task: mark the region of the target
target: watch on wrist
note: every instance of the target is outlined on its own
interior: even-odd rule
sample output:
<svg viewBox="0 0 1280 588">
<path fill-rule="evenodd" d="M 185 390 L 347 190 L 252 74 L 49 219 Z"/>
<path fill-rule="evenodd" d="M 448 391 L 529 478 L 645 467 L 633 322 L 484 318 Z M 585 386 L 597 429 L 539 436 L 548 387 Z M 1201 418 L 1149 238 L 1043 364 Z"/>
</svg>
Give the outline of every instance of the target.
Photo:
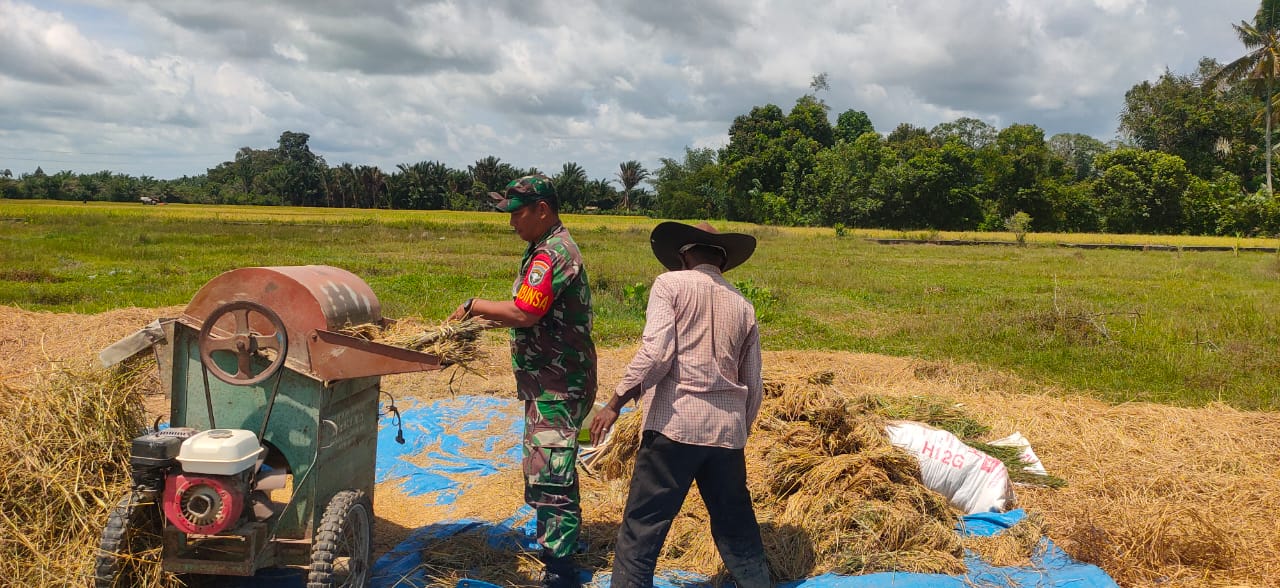
<svg viewBox="0 0 1280 588">
<path fill-rule="evenodd" d="M 467 299 L 462 306 L 465 314 L 469 316 L 471 314 L 473 305 L 476 297 L 472 297 Z"/>
</svg>

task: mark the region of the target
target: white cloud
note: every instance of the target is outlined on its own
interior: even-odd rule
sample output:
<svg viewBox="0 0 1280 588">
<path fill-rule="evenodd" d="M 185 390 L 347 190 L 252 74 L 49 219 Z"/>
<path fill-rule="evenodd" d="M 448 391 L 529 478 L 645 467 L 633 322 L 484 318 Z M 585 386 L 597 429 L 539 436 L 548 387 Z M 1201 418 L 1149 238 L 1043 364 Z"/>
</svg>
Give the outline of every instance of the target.
<svg viewBox="0 0 1280 588">
<path fill-rule="evenodd" d="M 1257 0 L 1147 2 L 1143 0 L 1006 0 L 879 2 L 870 0 L 782 1 L 603 0 L 591 3 L 518 0 L 478 3 L 457 0 L 282 0 L 265 4 L 252 0 L 55 0 L 39 2 L 0 0 L 0 169 L 29 170 L 48 152 L 49 167 L 89 171 L 105 168 L 164 177 L 195 174 L 231 158 L 240 146 L 270 147 L 284 130 L 310 133 L 312 148 L 333 163 L 376 164 L 390 171 L 396 164 L 435 159 L 460 168 L 490 154 L 516 165 L 553 171 L 569 160 L 583 165 L 592 177 L 612 177 L 620 161 L 638 159 L 653 168 L 661 157 L 682 158 L 684 146 L 720 146 L 734 117 L 769 102 L 788 110 L 818 72 L 828 72 L 832 90 L 821 94 L 835 115 L 849 108 L 864 110 L 884 133 L 902 122 L 928 127 L 966 115 L 998 124 L 1032 123 L 1054 132 L 1083 132 L 1110 139 L 1125 90 L 1170 68 L 1189 72 L 1203 55 L 1227 60 L 1242 51 L 1229 26 L 1254 14 Z"/>
</svg>

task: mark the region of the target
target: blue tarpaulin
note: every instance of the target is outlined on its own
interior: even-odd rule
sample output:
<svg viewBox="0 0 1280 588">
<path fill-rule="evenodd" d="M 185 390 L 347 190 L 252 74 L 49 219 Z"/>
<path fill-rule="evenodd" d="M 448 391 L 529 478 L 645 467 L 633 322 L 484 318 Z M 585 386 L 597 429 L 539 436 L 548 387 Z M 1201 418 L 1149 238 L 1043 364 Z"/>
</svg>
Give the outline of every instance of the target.
<svg viewBox="0 0 1280 588">
<path fill-rule="evenodd" d="M 521 451 L 518 442 L 523 408 L 517 400 L 482 396 L 461 396 L 402 411 L 406 444 L 395 443 L 396 428 L 384 420 L 378 441 L 377 482 L 400 480 L 403 492 L 440 504 L 453 503 L 467 488 L 450 478 L 450 474 L 488 475 L 518 465 Z M 783 584 L 788 587 L 821 588 L 899 588 L 995 586 L 1022 587 L 1098 588 L 1118 586 L 1100 568 L 1073 560 L 1045 537 L 1030 567 L 1003 567 L 991 565 L 971 553 L 966 553 L 967 574 L 958 576 L 906 573 L 880 573 L 857 576 L 823 575 Z M 419 568 L 421 549 L 439 539 L 463 533 L 484 533 L 493 546 L 514 551 L 536 548 L 532 512 L 525 506 L 504 521 L 440 521 L 414 531 L 400 544 L 375 562 L 373 588 L 426 585 L 425 573 Z M 1004 513 L 983 513 L 963 517 L 956 530 L 963 535 L 995 536 L 1025 517 L 1024 511 L 1016 510 Z M 709 579 L 690 573 L 672 573 L 659 578 L 654 585 L 667 588 L 711 587 Z M 609 586 L 608 572 L 597 574 L 591 585 L 601 588 Z M 480 588 L 487 584 L 468 580 L 459 587 Z M 491 436 L 475 435 L 479 431 L 491 431 Z M 489 455 L 482 460 L 468 455 Z"/>
<path fill-rule="evenodd" d="M 432 494 L 436 504 L 451 504 L 463 489 L 449 474 L 490 475 L 519 462 L 521 455 L 520 443 L 510 443 L 513 438 L 518 441 L 522 424 L 517 413 L 511 413 L 515 401 L 485 396 L 463 396 L 403 410 L 401 415 L 405 444 L 395 442 L 397 428 L 384 420 L 378 434 L 376 481 L 380 484 L 390 480 L 401 480 L 401 491 L 410 496 Z M 462 450 L 470 444 L 463 439 L 475 436 L 466 434 L 495 429 L 495 425 L 501 428 L 500 433 L 484 437 L 482 448 L 486 458 L 467 457 Z M 419 465 L 423 461 L 429 462 L 429 466 Z"/>
</svg>

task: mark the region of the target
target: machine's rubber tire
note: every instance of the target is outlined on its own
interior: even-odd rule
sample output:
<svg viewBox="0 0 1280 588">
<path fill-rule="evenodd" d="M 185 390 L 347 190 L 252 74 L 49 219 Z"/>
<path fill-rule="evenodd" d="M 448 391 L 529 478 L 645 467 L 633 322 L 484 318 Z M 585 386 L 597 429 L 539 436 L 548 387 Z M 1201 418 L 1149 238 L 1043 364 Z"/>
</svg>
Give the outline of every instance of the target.
<svg viewBox="0 0 1280 588">
<path fill-rule="evenodd" d="M 134 554 L 159 545 L 162 519 L 154 498 L 149 499 L 136 492 L 121 500 L 111 513 L 102 534 L 93 569 L 95 588 L 112 588 L 132 585 L 133 581 L 128 576 L 129 571 L 124 564 Z"/>
<path fill-rule="evenodd" d="M 372 572 L 372 528 L 373 514 L 371 500 L 361 490 L 345 490 L 335 494 L 327 505 L 312 547 L 310 569 L 307 588 L 363 588 L 369 584 Z"/>
</svg>

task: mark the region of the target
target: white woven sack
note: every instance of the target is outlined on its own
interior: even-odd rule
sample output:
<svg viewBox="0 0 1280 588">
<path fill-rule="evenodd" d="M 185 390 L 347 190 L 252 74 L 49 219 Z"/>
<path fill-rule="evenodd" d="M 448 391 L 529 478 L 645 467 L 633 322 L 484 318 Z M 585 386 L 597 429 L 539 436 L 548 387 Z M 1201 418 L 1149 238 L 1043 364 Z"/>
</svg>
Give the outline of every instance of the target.
<svg viewBox="0 0 1280 588">
<path fill-rule="evenodd" d="M 952 505 L 969 514 L 994 511 L 1000 512 L 1013 502 L 1014 496 L 1006 468 L 1000 460 L 968 446 L 949 432 L 916 422 L 898 421 L 886 427 L 891 443 L 908 451 L 919 460 L 923 485 L 948 498 Z"/>
</svg>

